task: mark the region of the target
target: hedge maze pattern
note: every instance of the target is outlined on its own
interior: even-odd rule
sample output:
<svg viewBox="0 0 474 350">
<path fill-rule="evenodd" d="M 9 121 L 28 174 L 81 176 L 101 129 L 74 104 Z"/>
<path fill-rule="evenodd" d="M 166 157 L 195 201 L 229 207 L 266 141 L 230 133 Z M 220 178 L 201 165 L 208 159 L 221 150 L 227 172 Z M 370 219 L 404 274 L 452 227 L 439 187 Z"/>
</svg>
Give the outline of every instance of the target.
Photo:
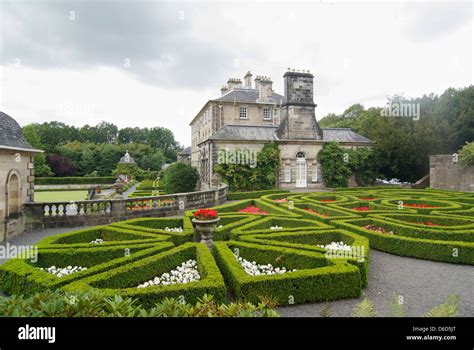
<svg viewBox="0 0 474 350">
<path fill-rule="evenodd" d="M 193 211 L 189 211 L 181 218 L 142 218 L 67 233 L 46 238 L 39 243 L 36 258 L 12 259 L 0 267 L 1 290 L 10 294 L 30 294 L 41 290 L 62 288 L 69 291 L 95 289 L 110 295 L 119 293 L 137 298 L 145 305 L 152 305 L 165 297 L 174 297 L 193 302 L 206 293 L 214 295 L 216 301 L 224 302 L 230 298 L 257 302 L 264 298 L 271 298 L 283 305 L 358 297 L 368 284 L 369 247 L 397 255 L 458 264 L 474 264 L 474 194 L 429 190 L 405 190 L 390 188 L 339 189 L 332 192 L 304 193 L 297 194 L 282 191 L 262 193 L 260 198 L 250 199 L 248 194 L 233 193 L 235 201 L 215 208 L 221 220 L 214 234 L 215 246 L 211 253 L 204 244 L 195 243 L 192 221 Z M 197 262 L 201 280 L 187 283 L 136 288 L 140 284 L 172 270 L 190 258 Z M 252 275 L 246 272 L 237 257 L 258 264 L 286 268 L 287 273 Z M 57 277 L 41 269 L 53 266 L 82 266 L 88 269 L 73 274 Z M 345 245 L 349 250 L 329 250 L 324 247 L 335 242 Z M 92 244 L 94 240 L 104 240 L 99 244 Z"/>
</svg>

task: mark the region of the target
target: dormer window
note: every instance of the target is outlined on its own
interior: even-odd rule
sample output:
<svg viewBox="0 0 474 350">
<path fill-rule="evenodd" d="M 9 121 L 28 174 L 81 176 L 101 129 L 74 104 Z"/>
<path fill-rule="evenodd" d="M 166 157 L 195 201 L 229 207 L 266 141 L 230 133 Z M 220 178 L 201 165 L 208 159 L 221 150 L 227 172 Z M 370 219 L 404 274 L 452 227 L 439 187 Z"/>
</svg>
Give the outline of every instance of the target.
<svg viewBox="0 0 474 350">
<path fill-rule="evenodd" d="M 248 119 L 247 111 L 247 107 L 240 107 L 240 114 L 239 112 L 240 119 Z"/>
</svg>

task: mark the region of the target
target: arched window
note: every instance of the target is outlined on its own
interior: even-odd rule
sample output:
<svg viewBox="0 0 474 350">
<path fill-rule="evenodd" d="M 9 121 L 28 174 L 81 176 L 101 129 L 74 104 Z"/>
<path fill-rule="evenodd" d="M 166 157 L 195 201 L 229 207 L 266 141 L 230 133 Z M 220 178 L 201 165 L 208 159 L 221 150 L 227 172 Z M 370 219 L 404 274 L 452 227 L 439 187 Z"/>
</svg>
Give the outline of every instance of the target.
<svg viewBox="0 0 474 350">
<path fill-rule="evenodd" d="M 304 159 L 305 157 L 305 153 L 300 151 L 296 153 L 296 158 L 299 159 Z"/>
<path fill-rule="evenodd" d="M 7 189 L 7 196 L 8 210 L 7 215 L 11 218 L 16 218 L 20 212 L 20 206 L 21 202 L 20 197 L 20 181 L 19 177 L 16 173 L 12 173 L 8 178 L 8 182 L 6 187 Z"/>
</svg>

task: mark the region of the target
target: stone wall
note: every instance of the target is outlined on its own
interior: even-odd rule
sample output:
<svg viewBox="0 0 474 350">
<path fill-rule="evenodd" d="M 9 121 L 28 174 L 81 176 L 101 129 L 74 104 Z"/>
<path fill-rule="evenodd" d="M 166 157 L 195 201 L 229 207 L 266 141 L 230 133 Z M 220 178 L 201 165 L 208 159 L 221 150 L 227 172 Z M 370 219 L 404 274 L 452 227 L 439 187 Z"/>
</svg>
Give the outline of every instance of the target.
<svg viewBox="0 0 474 350">
<path fill-rule="evenodd" d="M 441 189 L 466 192 L 474 192 L 474 166 L 464 167 L 453 161 L 453 155 L 434 155 L 430 157 L 430 187 L 436 189 Z"/>
<path fill-rule="evenodd" d="M 32 153 L 26 152 L 19 152 L 15 150 L 0 149 L 0 242 L 23 232 L 25 223 L 24 208 L 25 203 L 33 200 L 34 192 L 34 166 Z"/>
</svg>

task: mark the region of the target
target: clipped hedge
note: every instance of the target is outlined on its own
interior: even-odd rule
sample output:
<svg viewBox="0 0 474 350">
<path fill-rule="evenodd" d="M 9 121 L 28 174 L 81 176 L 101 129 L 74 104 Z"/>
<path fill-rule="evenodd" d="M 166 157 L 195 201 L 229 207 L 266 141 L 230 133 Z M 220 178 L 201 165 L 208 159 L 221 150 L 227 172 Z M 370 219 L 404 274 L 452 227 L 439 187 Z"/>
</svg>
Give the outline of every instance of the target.
<svg viewBox="0 0 474 350">
<path fill-rule="evenodd" d="M 430 239 L 428 237 L 422 238 L 421 234 L 417 237 L 413 235 L 413 227 L 401 225 L 377 219 L 369 219 L 337 220 L 333 223 L 338 227 L 369 238 L 371 248 L 402 256 L 406 256 L 438 261 L 462 264 L 474 264 L 474 249 L 473 234 L 472 230 L 466 233 L 465 238 L 469 237 L 471 241 Z M 368 223 L 374 223 L 387 230 L 391 229 L 396 230 L 396 234 L 384 234 L 363 228 Z M 431 231 L 432 237 L 436 237 L 435 233 Z M 402 236 L 400 233 L 406 233 Z"/>
<path fill-rule="evenodd" d="M 226 289 L 223 278 L 207 246 L 199 243 L 186 243 L 181 246 L 166 251 L 93 276 L 88 277 L 64 286 L 65 290 L 71 292 L 97 289 L 103 292 L 106 296 L 119 294 L 125 297 L 132 297 L 138 299 L 141 305 L 148 308 L 164 298 L 179 298 L 184 301 L 193 303 L 206 294 L 213 295 L 216 302 L 226 302 Z M 175 268 L 188 259 L 193 259 L 197 261 L 201 279 L 190 283 L 161 286 L 154 286 L 143 288 L 135 288 L 140 284 Z"/>
<path fill-rule="evenodd" d="M 254 220 L 230 231 L 230 238 L 235 239 L 241 235 L 256 233 L 263 233 L 286 232 L 321 229 L 328 229 L 332 227 L 319 221 L 296 218 L 284 218 L 271 216 L 267 216 L 257 220 Z M 276 226 L 282 227 L 282 229 L 270 229 Z"/>
<path fill-rule="evenodd" d="M 172 239 L 167 235 L 159 235 L 142 232 L 136 229 L 124 227 L 104 226 L 96 226 L 92 228 L 68 232 L 66 233 L 47 237 L 38 242 L 38 247 L 43 248 L 57 249 L 62 248 L 85 248 L 97 246 L 100 244 L 91 244 L 90 242 L 96 239 L 103 239 L 104 241 L 100 246 L 113 246 L 117 245 L 126 246 L 135 245 L 139 243 L 151 243 L 163 241 L 169 241 Z"/>
<path fill-rule="evenodd" d="M 35 185 L 62 185 L 83 184 L 113 184 L 116 182 L 117 178 L 113 176 L 106 176 L 102 177 L 35 177 Z"/>
<path fill-rule="evenodd" d="M 228 201 L 229 200 L 235 200 L 252 199 L 259 198 L 265 195 L 274 194 L 280 194 L 289 193 L 289 191 L 278 190 L 274 189 L 275 190 L 263 190 L 259 191 L 241 192 L 229 192 L 227 196 Z"/>
<path fill-rule="evenodd" d="M 264 216 L 264 214 L 258 214 L 242 212 L 237 211 L 252 205 L 257 207 L 264 211 L 268 212 L 268 215 L 286 216 L 293 217 L 297 217 L 298 215 L 293 213 L 278 206 L 262 200 L 258 199 L 252 199 L 248 200 L 244 200 L 215 207 L 213 208 L 219 212 L 219 216 L 226 215 L 241 215 L 260 216 Z M 195 211 L 191 211 L 192 214 Z"/>
<path fill-rule="evenodd" d="M 148 256 L 153 255 L 171 248 L 175 246 L 169 242 L 162 243 L 148 244 L 139 244 L 127 247 L 120 246 L 106 247 L 97 246 L 88 248 L 40 249 L 34 263 L 31 259 L 11 259 L 2 265 L 0 265 L 0 290 L 6 293 L 16 295 L 21 294 L 26 295 L 49 289 L 56 289 L 79 279 L 112 269 L 118 266 L 125 265 Z M 54 266 L 60 267 L 75 266 L 87 267 L 87 270 L 80 271 L 73 274 L 63 276 L 59 278 L 45 271 L 39 269 Z"/>
<path fill-rule="evenodd" d="M 360 269 L 362 286 L 364 289 L 368 284 L 369 243 L 367 238 L 345 230 L 335 229 L 319 231 L 289 232 L 280 232 L 265 234 L 252 234 L 239 236 L 239 240 L 245 242 L 290 248 L 302 250 L 307 250 L 325 254 L 327 250 L 318 246 L 320 245 L 327 245 L 333 242 L 342 242 L 353 247 L 352 257 L 343 258 L 348 262 L 355 265 Z"/>
<path fill-rule="evenodd" d="M 359 297 L 361 293 L 361 278 L 359 268 L 347 262 L 326 259 L 322 254 L 313 252 L 241 242 L 230 241 L 214 243 L 214 251 L 215 259 L 235 299 L 257 302 L 263 297 L 269 297 L 276 300 L 280 305 L 284 305 Z M 289 269 L 297 269 L 297 271 L 282 274 L 253 276 L 247 274 L 238 261 L 234 254 L 235 249 L 238 249 L 239 257 L 262 264 L 271 263 L 274 267 L 283 266 Z"/>
<path fill-rule="evenodd" d="M 171 241 L 177 245 L 192 241 L 194 236 L 194 230 L 190 218 L 186 216 L 182 218 L 139 218 L 113 223 L 110 226 L 117 228 L 140 231 L 144 233 L 150 233 L 159 236 L 165 235 L 171 237 Z M 165 227 L 172 228 L 182 228 L 184 232 L 175 232 L 165 231 Z"/>
</svg>

